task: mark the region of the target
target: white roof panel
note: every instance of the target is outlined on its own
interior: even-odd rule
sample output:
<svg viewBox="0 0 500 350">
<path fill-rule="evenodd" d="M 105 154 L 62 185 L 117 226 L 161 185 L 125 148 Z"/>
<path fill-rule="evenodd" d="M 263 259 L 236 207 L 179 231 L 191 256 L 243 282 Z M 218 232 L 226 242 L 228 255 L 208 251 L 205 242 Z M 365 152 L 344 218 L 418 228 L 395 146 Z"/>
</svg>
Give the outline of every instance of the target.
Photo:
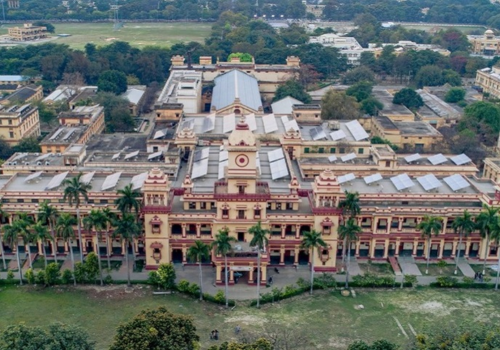
<svg viewBox="0 0 500 350">
<path fill-rule="evenodd" d="M 208 158 L 204 158 L 206 159 L 203 159 L 198 162 L 194 162 L 192 168 L 192 173 L 191 178 L 193 179 L 198 178 L 204 176 L 208 173 Z"/>
<path fill-rule="evenodd" d="M 35 159 L 35 162 L 44 160 L 49 157 L 53 155 L 52 153 L 46 153 L 48 154 L 44 154 L 40 156 Z"/>
<path fill-rule="evenodd" d="M 195 151 L 194 156 L 193 162 L 197 162 L 201 160 L 209 157 L 210 149 L 209 147 L 206 147 Z"/>
<path fill-rule="evenodd" d="M 364 180 L 367 185 L 377 182 L 383 179 L 381 174 L 379 173 L 378 173 L 364 177 Z"/>
<path fill-rule="evenodd" d="M 60 186 L 67 176 L 69 172 L 64 172 L 54 176 L 50 181 L 46 187 L 45 190 L 51 190 Z"/>
<path fill-rule="evenodd" d="M 447 184 L 453 191 L 457 191 L 468 187 L 472 185 L 461 175 L 459 174 L 455 174 L 450 176 L 443 179 Z"/>
<path fill-rule="evenodd" d="M 283 158 L 284 158 L 284 154 L 282 149 L 280 148 L 279 148 L 269 152 L 268 153 L 269 162 L 274 162 Z"/>
<path fill-rule="evenodd" d="M 106 177 L 105 181 L 104 182 L 101 187 L 101 190 L 104 191 L 112 188 L 116 186 L 119 180 L 122 173 L 123 172 L 117 172 Z"/>
<path fill-rule="evenodd" d="M 154 137 L 152 138 L 156 139 L 159 139 L 167 135 L 168 129 L 163 129 L 156 131 Z"/>
<path fill-rule="evenodd" d="M 226 115 L 223 118 L 223 133 L 227 133 L 233 131 L 236 125 L 235 116 L 235 115 L 233 112 L 232 114 Z"/>
<path fill-rule="evenodd" d="M 130 153 L 126 155 L 125 154 L 124 160 L 127 160 L 135 157 L 139 155 L 139 151 L 135 151 Z"/>
<path fill-rule="evenodd" d="M 206 133 L 210 131 L 213 131 L 215 127 L 215 120 L 216 116 L 215 112 L 204 118 L 203 123 L 202 133 Z"/>
<path fill-rule="evenodd" d="M 56 140 L 59 136 L 64 130 L 64 128 L 60 128 L 48 139 L 51 141 Z"/>
<path fill-rule="evenodd" d="M 253 113 L 246 116 L 245 117 L 246 123 L 248 124 L 250 131 L 254 131 L 257 130 L 257 126 L 255 116 L 255 114 Z"/>
<path fill-rule="evenodd" d="M 418 160 L 422 158 L 420 154 L 417 153 L 406 157 L 405 156 L 405 161 L 408 163 L 410 163 L 414 161 Z"/>
<path fill-rule="evenodd" d="M 357 120 L 353 120 L 345 124 L 349 131 L 352 135 L 355 140 L 358 141 L 365 139 L 367 139 L 369 136 L 361 125 Z"/>
<path fill-rule="evenodd" d="M 40 172 L 36 172 L 28 176 L 24 181 L 24 182 L 28 182 L 41 176 L 42 174 L 41 170 Z"/>
<path fill-rule="evenodd" d="M 80 181 L 81 183 L 86 184 L 90 184 L 96 172 L 94 170 L 93 172 L 87 173 L 81 176 Z"/>
<path fill-rule="evenodd" d="M 264 125 L 264 129 L 266 134 L 274 132 L 278 130 L 278 128 L 275 116 L 274 115 L 274 114 L 263 115 L 262 120 Z"/>
<path fill-rule="evenodd" d="M 119 158 L 121 154 L 121 152 L 119 152 L 117 153 L 112 156 L 112 160 L 114 160 L 119 159 Z"/>
<path fill-rule="evenodd" d="M 219 162 L 222 162 L 228 160 L 228 151 L 224 150 L 222 151 L 220 151 L 219 156 Z"/>
<path fill-rule="evenodd" d="M 133 190 L 137 190 L 141 188 L 142 188 L 144 182 L 147 178 L 148 176 L 148 172 L 145 172 L 134 176 L 131 180 L 132 188 Z"/>
<path fill-rule="evenodd" d="M 440 153 L 441 154 L 438 154 L 431 156 L 427 158 L 432 165 L 438 165 L 443 163 L 447 161 L 447 158 Z"/>
<path fill-rule="evenodd" d="M 328 138 L 327 137 L 326 134 L 321 126 L 317 126 L 309 130 L 310 135 L 313 141 L 315 141 Z"/>
<path fill-rule="evenodd" d="M 17 154 L 12 160 L 13 161 L 19 160 L 29 155 L 27 154 L 29 153 L 19 153 L 21 154 Z"/>
<path fill-rule="evenodd" d="M 341 157 L 342 162 L 346 162 L 354 159 L 357 157 L 355 153 L 351 153 L 347 154 Z"/>
<path fill-rule="evenodd" d="M 148 160 L 151 160 L 161 156 L 163 153 L 163 151 L 159 151 L 148 155 Z"/>
<path fill-rule="evenodd" d="M 464 154 L 460 154 L 449 159 L 456 165 L 461 165 L 469 163 L 472 161 L 468 156 Z"/>
<path fill-rule="evenodd" d="M 195 122 L 194 119 L 190 118 L 191 119 L 186 119 L 182 122 L 181 129 L 181 130 L 188 129 L 192 130 L 194 127 Z"/>
<path fill-rule="evenodd" d="M 390 178 L 390 179 L 398 191 L 400 191 L 414 186 L 415 184 L 407 174 L 402 174 L 395 176 Z"/>
<path fill-rule="evenodd" d="M 218 180 L 223 179 L 225 176 L 225 167 L 228 166 L 228 160 L 226 160 L 219 163 L 218 172 Z"/>
<path fill-rule="evenodd" d="M 417 180 L 424 189 L 425 191 L 429 191 L 439 187 L 443 184 L 438 180 L 434 174 L 428 174 L 417 178 Z"/>
<path fill-rule="evenodd" d="M 68 140 L 76 130 L 75 128 L 70 128 L 62 139 L 64 141 Z"/>
<path fill-rule="evenodd" d="M 338 158 L 334 155 L 330 155 L 328 158 L 329 161 L 331 162 L 335 162 L 337 159 Z"/>
<path fill-rule="evenodd" d="M 260 176 L 262 174 L 261 170 L 261 166 L 259 154 L 260 153 L 256 152 L 256 167 L 258 168 Z"/>
<path fill-rule="evenodd" d="M 330 137 L 335 141 L 340 140 L 346 138 L 346 135 L 344 131 L 342 130 L 338 130 L 331 133 L 330 132 Z"/>
<path fill-rule="evenodd" d="M 272 179 L 273 180 L 274 180 L 288 176 L 289 174 L 286 162 L 284 158 L 271 163 L 270 164 Z"/>
<path fill-rule="evenodd" d="M 354 173 L 350 173 L 348 174 L 342 175 L 338 177 L 338 180 L 339 184 L 345 183 L 351 181 L 355 179 L 356 177 Z"/>
</svg>

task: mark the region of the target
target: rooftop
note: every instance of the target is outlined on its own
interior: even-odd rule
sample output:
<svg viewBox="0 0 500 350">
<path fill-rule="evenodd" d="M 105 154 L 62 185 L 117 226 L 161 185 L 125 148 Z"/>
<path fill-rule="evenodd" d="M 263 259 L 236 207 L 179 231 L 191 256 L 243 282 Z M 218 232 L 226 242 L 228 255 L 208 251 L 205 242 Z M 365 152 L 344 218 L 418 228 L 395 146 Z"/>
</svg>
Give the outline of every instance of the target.
<svg viewBox="0 0 500 350">
<path fill-rule="evenodd" d="M 46 97 L 42 100 L 45 102 L 52 102 L 65 101 L 69 99 L 77 93 L 77 88 L 75 87 L 63 86 L 59 86 L 59 87 Z"/>
<path fill-rule="evenodd" d="M 238 99 L 242 105 L 246 106 L 256 111 L 262 108 L 262 104 L 257 79 L 239 70 L 234 69 L 215 78 L 214 81 L 215 85 L 213 90 L 211 106 L 218 110 L 222 109 L 234 103 Z"/>
<path fill-rule="evenodd" d="M 461 114 L 450 105 L 435 95 L 425 91 L 421 89 L 417 90 L 425 104 L 425 108 L 421 108 L 418 113 L 431 117 L 436 116 L 441 118 L 450 119 L 458 119 Z"/>
<path fill-rule="evenodd" d="M 286 114 L 291 115 L 292 111 L 293 105 L 297 105 L 302 104 L 302 102 L 290 96 L 288 96 L 271 104 L 271 108 L 274 114 L 282 115 Z"/>
<path fill-rule="evenodd" d="M 434 128 L 428 123 L 423 121 L 398 121 L 394 123 L 402 135 L 414 135 L 437 136 L 442 135 Z"/>
<path fill-rule="evenodd" d="M 99 105 L 95 105 L 91 106 L 77 106 L 72 110 L 65 112 L 61 112 L 57 118 L 73 118 L 86 119 L 90 119 L 90 121 L 95 121 L 101 114 L 105 109 Z"/>
<path fill-rule="evenodd" d="M 177 103 L 178 101 L 178 97 L 190 97 L 188 96 L 196 97 L 198 93 L 197 87 L 202 82 L 202 73 L 191 70 L 172 70 L 169 77 L 158 98 L 156 103 L 157 105 Z"/>
<path fill-rule="evenodd" d="M 140 101 L 145 92 L 146 88 L 145 84 L 144 86 L 129 86 L 126 92 L 120 96 L 126 99 L 131 103 L 137 105 Z"/>
<path fill-rule="evenodd" d="M 85 132 L 88 127 L 87 125 L 82 126 L 61 126 L 51 133 L 48 134 L 40 143 L 46 145 L 55 144 L 59 145 L 62 144 L 68 145 L 71 144 L 76 143 Z"/>
<path fill-rule="evenodd" d="M 403 115 L 412 116 L 414 115 L 408 108 L 403 105 L 393 104 L 393 96 L 386 90 L 378 90 L 374 89 L 372 92 L 372 95 L 381 102 L 384 106 L 380 113 L 380 114 L 385 115 L 390 114 Z"/>
<path fill-rule="evenodd" d="M 146 142 L 147 136 L 139 134 L 131 134 L 116 133 L 112 134 L 101 134 L 93 135 L 87 143 L 87 152 L 89 153 L 92 151 L 101 151 L 105 150 L 110 152 L 117 151 L 129 151 L 138 150 L 146 152 Z"/>
<path fill-rule="evenodd" d="M 5 100 L 12 101 L 16 101 L 23 102 L 25 101 L 37 93 L 37 87 L 35 86 L 24 86 L 14 92 L 6 97 Z"/>
</svg>

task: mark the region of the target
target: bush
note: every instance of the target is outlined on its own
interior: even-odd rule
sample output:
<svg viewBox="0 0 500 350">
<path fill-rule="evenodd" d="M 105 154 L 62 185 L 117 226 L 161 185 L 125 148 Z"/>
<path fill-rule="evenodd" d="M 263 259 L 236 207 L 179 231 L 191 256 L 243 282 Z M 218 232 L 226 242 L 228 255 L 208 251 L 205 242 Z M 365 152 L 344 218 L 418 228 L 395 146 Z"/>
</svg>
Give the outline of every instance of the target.
<svg viewBox="0 0 500 350">
<path fill-rule="evenodd" d="M 60 270 L 59 269 L 59 265 L 56 263 L 50 263 L 45 270 L 44 283 L 49 286 L 53 285 L 58 283 L 61 276 Z"/>
<path fill-rule="evenodd" d="M 222 290 L 218 290 L 214 297 L 215 301 L 220 304 L 224 304 L 225 302 L 225 295 L 223 291 Z"/>
<path fill-rule="evenodd" d="M 41 285 L 45 285 L 46 275 L 46 273 L 43 269 L 36 274 L 35 280 L 36 284 Z"/>
<path fill-rule="evenodd" d="M 439 287 L 453 287 L 457 285 L 458 283 L 458 279 L 453 277 L 447 276 L 441 276 L 436 279 Z"/>
<path fill-rule="evenodd" d="M 34 284 L 35 282 L 35 275 L 32 269 L 30 267 L 25 273 L 25 275 L 24 276 L 29 284 Z"/>
<path fill-rule="evenodd" d="M 462 283 L 463 282 L 465 284 L 473 284 L 475 282 L 474 278 L 470 277 L 463 277 Z"/>
<path fill-rule="evenodd" d="M 185 280 L 181 280 L 177 285 L 177 289 L 178 291 L 183 293 L 187 293 L 189 289 L 189 282 Z"/>
<path fill-rule="evenodd" d="M 65 269 L 62 274 L 61 280 L 63 284 L 70 284 L 73 279 L 73 274 L 71 270 L 67 269 Z"/>
<path fill-rule="evenodd" d="M 199 295 L 200 291 L 200 287 L 195 283 L 191 283 L 193 284 L 190 284 L 188 289 L 188 293 L 192 295 Z"/>
<path fill-rule="evenodd" d="M 395 283 L 395 277 L 391 276 L 382 276 L 380 277 L 372 273 L 366 273 L 362 275 L 358 275 L 353 277 L 354 286 L 363 287 L 394 287 Z"/>
<path fill-rule="evenodd" d="M 150 271 L 148 275 L 148 281 L 147 279 L 148 284 L 155 286 L 158 288 L 159 288 L 160 280 L 159 282 L 159 277 L 156 271 Z"/>
<path fill-rule="evenodd" d="M 263 304 L 272 302 L 276 302 L 280 300 L 286 299 L 302 294 L 310 289 L 310 284 L 306 282 L 302 279 L 299 279 L 297 284 L 301 283 L 298 286 L 292 285 L 285 286 L 284 290 L 276 288 L 273 288 L 271 292 L 269 293 L 262 294 L 260 300 L 260 304 Z M 254 299 L 249 306 L 254 306 L 258 303 Z"/>
<path fill-rule="evenodd" d="M 113 284 L 113 278 L 108 274 L 104 279 L 104 283 L 109 285 L 112 284 Z"/>
<path fill-rule="evenodd" d="M 74 274 L 77 283 L 83 283 L 87 282 L 87 272 L 83 263 L 79 262 L 76 262 L 74 268 Z"/>
<path fill-rule="evenodd" d="M 13 283 L 14 279 L 14 272 L 12 270 L 8 270 L 7 274 L 7 278 L 6 279 L 7 283 Z"/>
<path fill-rule="evenodd" d="M 195 298 L 199 297 L 200 290 L 199 286 L 195 283 L 190 284 L 187 280 L 181 280 L 176 287 L 177 291 L 188 295 Z M 225 304 L 225 296 L 223 291 L 219 290 L 214 297 L 212 294 L 203 293 L 203 297 L 205 301 L 207 301 L 218 304 L 223 305 Z M 228 305 L 232 306 L 236 305 L 234 300 L 228 300 Z"/>
<path fill-rule="evenodd" d="M 405 275 L 404 278 L 404 283 L 405 285 L 416 286 L 418 282 L 418 280 L 416 276 L 414 275 Z"/>
</svg>

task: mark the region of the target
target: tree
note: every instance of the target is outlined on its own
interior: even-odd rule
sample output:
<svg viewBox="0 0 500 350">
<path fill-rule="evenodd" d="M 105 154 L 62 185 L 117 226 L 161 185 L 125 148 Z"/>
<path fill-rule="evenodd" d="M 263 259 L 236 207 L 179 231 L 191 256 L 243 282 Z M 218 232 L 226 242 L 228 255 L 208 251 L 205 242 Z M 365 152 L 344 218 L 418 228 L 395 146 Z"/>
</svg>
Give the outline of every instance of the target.
<svg viewBox="0 0 500 350">
<path fill-rule="evenodd" d="M 109 238 L 110 235 L 109 232 L 112 226 L 116 219 L 116 214 L 112 212 L 110 208 L 106 207 L 102 209 L 102 212 L 106 220 L 105 232 L 106 242 L 106 250 L 108 266 L 109 267 L 111 266 L 110 257 L 111 253 L 109 249 L 110 245 Z"/>
<path fill-rule="evenodd" d="M 456 260 L 456 264 L 454 274 L 458 274 L 458 264 L 460 257 L 461 247 L 462 243 L 462 239 L 464 236 L 466 237 L 474 231 L 476 227 L 471 215 L 466 209 L 461 216 L 455 218 L 452 224 L 452 228 L 454 229 L 455 233 L 459 233 L 459 243 L 457 251 Z"/>
<path fill-rule="evenodd" d="M 71 214 L 67 213 L 62 213 L 57 219 L 56 231 L 58 237 L 62 238 L 64 242 L 68 245 L 68 248 L 70 252 L 70 256 L 72 264 L 73 276 L 74 285 L 76 285 L 75 268 L 74 255 L 73 253 L 72 240 L 74 237 L 74 231 L 73 226 L 77 223 L 75 219 Z"/>
<path fill-rule="evenodd" d="M 8 143 L 4 140 L 3 136 L 0 136 L 0 159 L 6 160 L 7 159 L 14 154 L 14 150 L 13 152 L 12 148 L 9 143 Z"/>
<path fill-rule="evenodd" d="M 172 289 L 175 285 L 176 274 L 174 266 L 172 263 L 167 264 L 163 263 L 165 264 L 160 264 L 156 273 L 158 277 L 158 281 L 161 286 L 165 289 Z"/>
<path fill-rule="evenodd" d="M 55 263 L 57 263 L 57 255 L 58 245 L 56 235 L 54 229 L 56 225 L 57 218 L 59 214 L 57 209 L 54 206 L 50 205 L 48 201 L 44 201 L 39 207 L 37 215 L 38 216 L 38 220 L 46 224 L 48 224 L 52 238 L 53 243 L 53 247 L 52 252 L 54 256 Z"/>
<path fill-rule="evenodd" d="M 11 148 L 15 152 L 27 152 L 32 153 L 37 152 L 41 152 L 41 148 L 38 141 L 36 137 L 28 137 L 21 139 L 21 141 L 16 145 Z"/>
<path fill-rule="evenodd" d="M 132 214 L 124 213 L 121 218 L 117 218 L 112 225 L 116 228 L 113 234 L 113 237 L 118 237 L 125 242 L 125 251 L 124 253 L 126 258 L 127 272 L 127 276 L 128 286 L 132 285 L 131 284 L 130 279 L 130 274 L 129 257 L 128 250 L 129 242 L 135 239 L 140 234 L 141 230 L 135 218 Z"/>
<path fill-rule="evenodd" d="M 16 224 L 23 239 L 24 245 L 26 250 L 28 254 L 28 262 L 31 269 L 32 269 L 31 248 L 31 243 L 35 242 L 36 238 L 32 232 L 31 227 L 34 223 L 33 218 L 29 216 L 25 213 L 18 213 L 17 216 Z"/>
<path fill-rule="evenodd" d="M 40 350 L 44 349 L 51 350 L 95 350 L 95 342 L 89 340 L 89 334 L 81 328 L 77 326 L 68 325 L 60 323 L 54 323 L 50 324 L 47 330 L 37 326 L 27 326 L 22 323 L 21 324 L 8 326 L 0 335 L 0 350 L 24 350 L 35 349 Z"/>
<path fill-rule="evenodd" d="M 323 97 L 321 103 L 322 110 L 321 111 L 321 119 L 326 120 L 351 120 L 359 118 L 359 105 L 355 98 L 347 95 L 343 92 L 337 92 L 333 90 L 328 90 L 326 94 Z"/>
<path fill-rule="evenodd" d="M 353 69 L 346 73 L 343 79 L 343 84 L 353 84 L 364 81 L 366 82 L 375 83 L 375 75 L 373 71 L 365 65 L 361 65 Z M 373 55 L 369 57 L 370 62 L 372 57 L 374 61 Z M 368 57 L 365 54 L 364 57 Z M 364 58 L 367 59 L 369 58 Z"/>
<path fill-rule="evenodd" d="M 109 350 L 132 350 L 155 349 L 184 350 L 195 350 L 199 337 L 196 333 L 196 328 L 191 317 L 183 315 L 170 313 L 166 308 L 162 307 L 155 310 L 145 310 L 135 317 L 129 322 L 118 326 L 114 341 Z"/>
<path fill-rule="evenodd" d="M 487 256 L 488 258 L 488 252 L 490 241 L 491 227 L 497 223 L 498 217 L 498 213 L 500 209 L 495 207 L 489 207 L 483 204 L 483 211 L 477 216 L 476 221 L 476 229 L 479 230 L 480 235 L 483 240 L 486 239 L 486 243 L 484 247 L 483 275 L 484 273 L 485 275 Z"/>
<path fill-rule="evenodd" d="M 257 224 L 249 228 L 248 232 L 253 236 L 250 242 L 250 246 L 257 247 L 258 268 L 257 266 L 257 308 L 260 308 L 260 293 L 261 259 L 261 251 L 265 249 L 267 250 L 268 241 L 268 237 L 270 234 L 270 230 L 262 228 L 260 220 Z"/>
<path fill-rule="evenodd" d="M 2 223 L 0 220 L 0 253 L 2 256 L 3 269 L 7 271 L 7 267 L 5 258 L 5 254 L 3 246 L 3 243 L 4 239 L 2 233 Z M 4 219 L 5 218 L 8 216 L 7 212 L 2 209 L 2 203 L 0 203 L 0 217 Z"/>
<path fill-rule="evenodd" d="M 46 225 L 44 225 L 43 221 L 38 220 L 36 224 L 32 226 L 33 233 L 36 238 L 36 239 L 40 241 L 42 245 L 42 249 L 44 258 L 44 263 L 46 269 L 47 267 L 47 261 L 46 246 L 46 241 L 51 240 L 52 238 Z"/>
<path fill-rule="evenodd" d="M 88 203 L 88 191 L 92 185 L 81 182 L 81 178 L 83 174 L 81 172 L 76 176 L 72 178 L 64 180 L 62 184 L 65 188 L 64 189 L 64 193 L 63 200 L 68 202 L 70 206 L 76 206 L 77 220 L 78 236 L 79 242 L 80 260 L 83 264 L 83 245 L 81 233 L 81 226 L 80 211 L 81 197 Z"/>
<path fill-rule="evenodd" d="M 210 255 L 210 246 L 199 240 L 196 240 L 192 246 L 190 246 L 187 252 L 187 257 L 194 262 L 198 262 L 199 269 L 200 287 L 200 301 L 203 300 L 203 287 L 202 282 L 203 284 L 202 271 L 202 261 L 208 259 Z"/>
<path fill-rule="evenodd" d="M 426 65 L 419 69 L 415 77 L 415 84 L 420 88 L 427 86 L 438 86 L 443 84 L 443 73 L 442 69 L 437 66 L 433 65 Z"/>
<path fill-rule="evenodd" d="M 288 96 L 292 97 L 306 104 L 311 102 L 311 98 L 309 94 L 305 90 L 304 86 L 294 79 L 289 79 L 284 84 L 280 85 L 276 91 L 275 98 L 274 96 L 273 102 L 280 100 Z"/>
<path fill-rule="evenodd" d="M 500 224 L 498 216 L 497 219 L 491 226 L 491 230 L 490 235 L 492 241 L 495 242 L 496 246 L 499 247 L 500 245 Z M 499 290 L 498 289 L 500 278 L 500 257 L 499 255 L 497 269 L 497 273 L 495 285 L 495 290 Z"/>
<path fill-rule="evenodd" d="M 365 81 L 360 81 L 349 87 L 346 91 L 346 95 L 355 97 L 357 101 L 357 102 L 361 102 L 366 99 L 370 97 L 371 93 L 372 93 L 373 85 L 371 82 Z"/>
<path fill-rule="evenodd" d="M 446 94 L 444 100 L 447 102 L 451 103 L 455 103 L 460 101 L 464 99 L 466 93 L 465 89 L 461 88 L 451 88 Z"/>
<path fill-rule="evenodd" d="M 133 131 L 134 127 L 134 121 L 129 110 L 129 104 L 127 100 L 121 97 L 108 92 L 99 92 L 95 100 L 99 104 L 104 107 L 106 126 L 106 130 L 111 133 L 115 132 L 119 132 Z"/>
<path fill-rule="evenodd" d="M 381 102 L 374 97 L 371 97 L 371 96 L 361 102 L 361 111 L 369 115 L 373 116 L 378 115 L 378 112 L 382 110 L 384 106 Z"/>
<path fill-rule="evenodd" d="M 356 223 L 355 219 L 351 217 L 346 222 L 339 226 L 338 231 L 339 238 L 343 239 L 347 244 L 348 248 L 347 257 L 346 280 L 345 287 L 348 288 L 349 274 L 350 261 L 351 249 L 351 243 L 357 241 L 358 237 L 362 232 L 362 229 Z"/>
<path fill-rule="evenodd" d="M 396 345 L 387 341 L 388 340 L 377 340 L 372 343 L 372 345 L 367 344 L 363 341 L 357 341 L 353 343 L 348 346 L 347 350 L 397 350 L 399 347 Z"/>
<path fill-rule="evenodd" d="M 47 32 L 51 33 L 55 33 L 55 29 L 54 25 L 49 22 L 43 21 L 35 21 L 37 22 L 33 22 L 33 26 L 41 26 L 46 27 Z"/>
<path fill-rule="evenodd" d="M 421 237 L 427 239 L 427 253 L 426 251 L 427 258 L 427 262 L 425 274 L 428 274 L 429 263 L 430 259 L 431 243 L 432 234 L 433 235 L 437 236 L 440 232 L 442 228 L 442 218 L 433 216 L 425 215 L 421 222 L 417 225 L 416 229 L 421 231 Z"/>
<path fill-rule="evenodd" d="M 452 86 L 461 86 L 462 82 L 460 74 L 455 71 L 451 69 L 444 69 L 442 73 L 443 80 L 443 84 L 449 84 Z"/>
<path fill-rule="evenodd" d="M 11 247 L 16 250 L 16 257 L 19 274 L 20 285 L 23 285 L 22 267 L 20 262 L 19 251 L 18 246 L 19 248 L 19 239 L 23 233 L 24 227 L 20 221 L 15 221 L 11 224 L 8 224 L 3 226 L 4 234 L 4 241 L 8 242 Z"/>
<path fill-rule="evenodd" d="M 215 249 L 215 254 L 224 256 L 224 262 L 225 284 L 225 298 L 226 308 L 228 308 L 228 272 L 227 255 L 232 249 L 231 243 L 237 240 L 233 237 L 229 236 L 229 230 L 226 228 L 219 230 L 212 245 Z"/>
<path fill-rule="evenodd" d="M 354 218 L 361 213 L 361 209 L 359 203 L 359 192 L 353 192 L 345 191 L 345 198 L 339 202 L 339 206 L 342 210 L 342 221 L 345 222 L 347 214 L 350 218 Z M 344 271 L 346 260 L 346 252 L 347 236 L 343 239 L 342 256 L 342 268 Z"/>
<path fill-rule="evenodd" d="M 301 243 L 301 247 L 306 249 L 309 251 L 311 263 L 310 288 L 310 294 L 313 295 L 314 277 L 314 269 L 315 249 L 322 247 L 326 248 L 327 246 L 321 236 L 320 232 L 314 230 L 305 232 Z"/>
<path fill-rule="evenodd" d="M 122 72 L 115 70 L 108 70 L 101 73 L 97 83 L 98 91 L 115 93 L 113 94 L 118 95 L 124 93 L 127 89 L 127 79 L 126 75 Z"/>
<path fill-rule="evenodd" d="M 424 103 L 421 97 L 414 89 L 408 88 L 403 88 L 394 95 L 393 102 L 395 104 L 401 104 L 405 106 L 410 109 L 417 109 L 423 106 Z"/>
<path fill-rule="evenodd" d="M 117 190 L 117 195 L 119 195 L 115 202 L 117 209 L 121 211 L 122 215 L 126 213 L 132 214 L 132 210 L 135 212 L 133 214 L 138 222 L 139 218 L 139 214 L 141 206 L 141 202 L 139 200 L 142 196 L 138 190 L 132 188 L 131 183 L 122 189 Z M 134 262 L 136 261 L 135 248 L 135 242 L 133 239 L 131 243 L 133 252 Z"/>
<path fill-rule="evenodd" d="M 83 223 L 86 230 L 91 233 L 94 231 L 96 235 L 96 247 L 95 251 L 97 256 L 98 262 L 98 269 L 100 280 L 100 284 L 102 287 L 103 283 L 102 266 L 101 262 L 99 242 L 100 242 L 102 236 L 102 232 L 107 226 L 107 219 L 105 215 L 101 210 L 96 209 L 92 209 L 88 215 L 83 219 Z"/>
<path fill-rule="evenodd" d="M 228 60 L 226 61 L 230 62 L 232 58 L 239 58 L 240 60 L 240 62 L 252 62 L 253 60 L 253 56 L 247 53 L 236 52 L 238 53 L 232 53 L 228 56 Z"/>
</svg>

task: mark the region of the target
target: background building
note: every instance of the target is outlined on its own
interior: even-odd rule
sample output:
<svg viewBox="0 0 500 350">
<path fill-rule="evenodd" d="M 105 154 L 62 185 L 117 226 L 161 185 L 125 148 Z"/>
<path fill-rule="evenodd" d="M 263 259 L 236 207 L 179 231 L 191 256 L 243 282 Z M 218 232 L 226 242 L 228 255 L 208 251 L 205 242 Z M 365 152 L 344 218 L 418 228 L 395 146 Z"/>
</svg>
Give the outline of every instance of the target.
<svg viewBox="0 0 500 350">
<path fill-rule="evenodd" d="M 15 41 L 30 41 L 42 39 L 48 36 L 47 28 L 43 26 L 34 26 L 30 23 L 26 23 L 21 27 L 14 27 L 8 28 L 8 35 L 10 40 Z"/>
</svg>

